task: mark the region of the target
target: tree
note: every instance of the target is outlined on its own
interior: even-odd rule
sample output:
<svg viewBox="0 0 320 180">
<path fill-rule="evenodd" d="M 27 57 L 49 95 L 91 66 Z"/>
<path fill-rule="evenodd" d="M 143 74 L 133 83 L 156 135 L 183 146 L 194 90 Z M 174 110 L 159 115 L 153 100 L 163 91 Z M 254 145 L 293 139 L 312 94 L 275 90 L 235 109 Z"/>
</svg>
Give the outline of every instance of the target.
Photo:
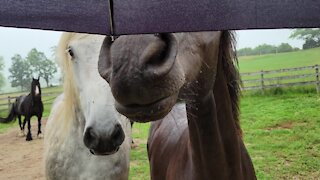
<svg viewBox="0 0 320 180">
<path fill-rule="evenodd" d="M 243 49 L 239 49 L 237 53 L 239 56 L 245 56 L 254 55 L 254 53 L 252 48 L 241 48 Z"/>
<path fill-rule="evenodd" d="M 293 51 L 293 50 L 292 46 L 287 43 L 281 43 L 277 48 L 277 52 L 281 53 L 282 52 L 289 52 Z"/>
<path fill-rule="evenodd" d="M 47 58 L 46 57 L 44 53 L 37 51 L 38 50 L 34 48 L 30 50 L 26 58 L 26 60 L 30 63 L 32 71 L 40 75 L 41 65 Z"/>
<path fill-rule="evenodd" d="M 51 60 L 47 59 L 41 64 L 40 72 L 40 76 L 46 81 L 47 88 L 49 85 L 49 81 L 54 77 L 54 73 L 58 72 L 57 71 L 57 68 L 55 64 Z"/>
<path fill-rule="evenodd" d="M 293 51 L 299 51 L 301 49 L 297 47 L 295 47 L 294 46 Z"/>
<path fill-rule="evenodd" d="M 52 54 L 51 53 L 51 58 L 54 59 L 56 58 L 57 48 L 57 46 L 52 46 L 50 49 L 50 50 Z"/>
<path fill-rule="evenodd" d="M 277 50 L 275 49 L 277 49 L 276 46 L 265 44 L 261 44 L 263 45 L 260 45 L 254 48 L 254 54 L 258 55 L 267 54 L 276 53 Z"/>
<path fill-rule="evenodd" d="M 320 28 L 304 28 L 302 29 L 298 29 L 294 30 L 290 36 L 290 38 L 295 39 L 300 39 L 305 41 L 304 46 L 303 44 L 303 49 L 307 49 L 311 48 L 320 47 Z"/>
<path fill-rule="evenodd" d="M 309 49 L 317 47 L 319 47 L 319 46 L 318 42 L 312 39 L 308 39 L 308 41 L 307 39 L 303 45 L 303 49 Z"/>
<path fill-rule="evenodd" d="M 18 54 L 15 55 L 15 56 L 11 58 L 12 62 L 12 64 L 10 68 L 9 67 L 9 71 L 11 74 L 9 77 L 10 82 L 12 87 L 20 87 L 21 89 L 21 90 L 30 88 L 30 81 L 32 73 L 30 69 L 30 67 L 29 63 L 25 60 Z"/>
<path fill-rule="evenodd" d="M 5 78 L 2 72 L 1 71 L 3 71 L 5 66 L 4 64 L 4 60 L 2 56 L 0 56 L 0 87 L 1 89 L 5 84 Z"/>
<path fill-rule="evenodd" d="M 27 60 L 30 63 L 32 71 L 35 72 L 46 81 L 47 86 L 49 86 L 49 81 L 53 78 L 54 74 L 55 73 L 57 72 L 57 68 L 53 62 L 47 58 L 43 52 L 36 51 L 38 50 L 34 48 L 28 53 Z"/>
<path fill-rule="evenodd" d="M 242 56 L 258 55 L 269 54 L 279 53 L 283 52 L 287 52 L 296 51 L 300 49 L 298 48 L 293 48 L 290 44 L 286 43 L 282 43 L 278 46 L 271 45 L 265 44 L 259 45 L 256 47 L 252 49 L 253 48 L 248 48 L 248 47 L 240 49 L 237 51 L 237 55 Z"/>
</svg>

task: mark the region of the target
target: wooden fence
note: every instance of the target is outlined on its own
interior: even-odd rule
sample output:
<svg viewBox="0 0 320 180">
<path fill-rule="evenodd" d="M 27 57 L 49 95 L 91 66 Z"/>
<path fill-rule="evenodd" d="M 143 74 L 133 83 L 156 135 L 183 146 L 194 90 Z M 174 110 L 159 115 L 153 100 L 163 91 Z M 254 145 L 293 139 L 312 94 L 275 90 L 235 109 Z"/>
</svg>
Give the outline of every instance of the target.
<svg viewBox="0 0 320 180">
<path fill-rule="evenodd" d="M 262 70 L 258 72 L 254 72 L 240 73 L 243 85 L 242 90 L 262 90 L 270 88 L 281 87 L 286 87 L 304 85 L 315 85 L 318 94 L 320 91 L 320 84 L 319 71 L 320 65 L 312 65 L 314 66 L 309 66 L 290 68 L 274 70 L 270 70 L 266 71 Z M 7 97 L 0 98 L 0 112 L 7 111 L 10 109 L 12 104 L 18 96 L 9 96 Z M 42 98 L 44 105 L 53 103 L 51 102 L 62 92 L 48 92 L 46 93 L 42 93 Z M 22 96 L 28 93 L 21 93 Z"/>
<path fill-rule="evenodd" d="M 266 71 L 262 70 L 258 72 L 240 73 L 242 78 L 243 86 L 243 90 L 258 90 L 256 89 L 262 90 L 270 88 L 281 87 L 286 87 L 304 85 L 315 85 L 318 94 L 320 91 L 319 69 L 319 65 L 312 65 L 314 66 L 309 66 L 290 68 L 274 70 L 270 70 Z"/>
<path fill-rule="evenodd" d="M 7 111 L 11 108 L 12 103 L 14 103 L 16 98 L 20 96 L 20 95 L 18 96 L 9 96 L 1 98 L 0 99 L 0 112 Z M 42 93 L 42 100 L 44 105 L 51 104 L 56 97 L 60 94 L 62 93 L 60 92 L 48 92 L 46 93 Z M 25 95 L 28 93 L 21 93 L 21 95 Z"/>
</svg>

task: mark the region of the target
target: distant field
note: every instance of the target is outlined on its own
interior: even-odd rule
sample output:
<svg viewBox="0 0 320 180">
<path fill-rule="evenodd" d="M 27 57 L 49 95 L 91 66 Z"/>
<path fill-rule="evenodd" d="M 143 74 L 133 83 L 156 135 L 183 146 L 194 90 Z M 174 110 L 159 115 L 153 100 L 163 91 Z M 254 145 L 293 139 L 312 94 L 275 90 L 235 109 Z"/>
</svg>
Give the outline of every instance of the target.
<svg viewBox="0 0 320 180">
<path fill-rule="evenodd" d="M 319 64 L 320 66 L 320 48 L 313 48 L 315 49 L 303 50 L 294 52 L 286 53 L 270 54 L 258 56 L 243 56 L 239 57 L 239 68 L 240 72 L 253 72 L 263 70 L 271 70 L 285 68 L 297 67 L 304 66 Z"/>
<path fill-rule="evenodd" d="M 257 72 L 269 70 L 274 70 L 286 68 L 313 66 L 316 64 L 320 65 L 320 48 L 313 48 L 315 49 L 303 50 L 294 52 L 286 53 L 270 54 L 258 56 L 243 56 L 239 57 L 239 69 L 241 73 L 248 72 Z M 290 83 L 294 83 L 315 81 L 316 79 L 315 68 L 311 69 L 308 69 L 296 71 L 289 71 L 280 73 L 264 74 L 264 85 L 270 85 Z M 261 87 L 261 74 L 255 74 L 257 75 L 243 76 L 240 78 L 243 80 L 250 80 L 254 79 L 259 80 L 253 82 L 243 81 L 244 87 L 254 86 Z M 286 79 L 281 80 L 277 78 L 282 76 L 295 76 L 294 78 Z M 315 85 L 309 85 L 315 88 Z M 268 79 L 269 78 L 276 78 L 274 79 Z"/>
</svg>

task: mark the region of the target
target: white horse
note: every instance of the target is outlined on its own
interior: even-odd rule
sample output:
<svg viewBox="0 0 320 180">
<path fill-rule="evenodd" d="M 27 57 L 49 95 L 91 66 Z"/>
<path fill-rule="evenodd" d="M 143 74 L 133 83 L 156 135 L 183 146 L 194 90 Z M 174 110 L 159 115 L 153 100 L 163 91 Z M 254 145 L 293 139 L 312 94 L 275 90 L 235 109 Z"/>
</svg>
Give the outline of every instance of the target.
<svg viewBox="0 0 320 180">
<path fill-rule="evenodd" d="M 45 129 L 45 145 L 44 149 L 45 153 L 45 173 L 47 179 L 57 179 L 61 180 L 66 179 L 106 179 L 119 180 L 128 179 L 129 167 L 129 157 L 131 141 L 131 127 L 128 119 L 116 112 L 114 105 L 114 100 L 108 84 L 100 77 L 97 67 L 99 52 L 104 37 L 99 35 L 93 35 L 73 33 L 64 33 L 61 38 L 58 48 L 58 62 L 61 67 L 63 73 L 64 91 L 55 101 Z"/>
</svg>

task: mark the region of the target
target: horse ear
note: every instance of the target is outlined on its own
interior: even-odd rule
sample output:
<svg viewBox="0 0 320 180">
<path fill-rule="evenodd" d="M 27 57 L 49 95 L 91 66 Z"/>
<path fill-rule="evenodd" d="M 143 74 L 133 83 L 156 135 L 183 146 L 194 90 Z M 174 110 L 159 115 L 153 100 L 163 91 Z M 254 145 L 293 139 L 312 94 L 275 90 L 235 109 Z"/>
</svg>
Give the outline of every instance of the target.
<svg viewBox="0 0 320 180">
<path fill-rule="evenodd" d="M 39 81 L 40 77 L 39 75 L 37 80 Z"/>
</svg>

